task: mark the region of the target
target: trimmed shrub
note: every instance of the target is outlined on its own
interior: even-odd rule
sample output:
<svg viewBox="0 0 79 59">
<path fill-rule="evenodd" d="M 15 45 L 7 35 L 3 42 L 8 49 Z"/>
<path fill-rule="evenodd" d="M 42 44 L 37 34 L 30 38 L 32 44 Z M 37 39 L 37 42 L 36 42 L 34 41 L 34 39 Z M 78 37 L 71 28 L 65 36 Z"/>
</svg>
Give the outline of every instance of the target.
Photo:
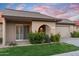
<svg viewBox="0 0 79 59">
<path fill-rule="evenodd" d="M 31 32 L 31 34 L 30 32 L 28 36 L 30 37 L 28 37 L 30 42 L 31 43 L 33 43 L 31 44 L 35 43 L 35 41 L 34 37 L 35 37 L 34 33 Z"/>
<path fill-rule="evenodd" d="M 51 41 L 49 37 L 49 35 L 45 34 L 44 37 L 44 43 L 50 43 Z"/>
<path fill-rule="evenodd" d="M 54 35 L 51 35 L 50 40 L 53 42 L 59 42 L 60 40 L 60 35 L 58 34 Z"/>
<path fill-rule="evenodd" d="M 71 33 L 71 37 L 75 37 L 75 38 L 79 37 L 79 32 L 75 32 L 75 31 Z"/>
<path fill-rule="evenodd" d="M 36 32 L 34 33 L 29 33 L 29 39 L 32 44 L 39 44 L 43 42 L 45 37 L 44 38 L 45 34 L 46 33 L 40 32 Z"/>
<path fill-rule="evenodd" d="M 55 35 L 56 42 L 59 42 L 60 40 L 60 35 L 58 34 Z"/>
<path fill-rule="evenodd" d="M 51 34 L 50 39 L 53 43 L 55 40 L 54 41 L 54 36 L 55 35 Z"/>
<path fill-rule="evenodd" d="M 71 37 L 74 37 L 73 33 L 71 31 L 70 35 L 71 33 Z"/>
<path fill-rule="evenodd" d="M 60 35 L 59 34 L 53 35 L 52 34 L 49 38 L 49 35 L 48 35 L 43 32 L 38 32 L 32 33 L 33 32 L 29 33 L 28 37 L 29 35 L 29 40 L 31 44 L 37 44 L 46 43 L 55 42 L 59 42 L 60 40 Z"/>
</svg>

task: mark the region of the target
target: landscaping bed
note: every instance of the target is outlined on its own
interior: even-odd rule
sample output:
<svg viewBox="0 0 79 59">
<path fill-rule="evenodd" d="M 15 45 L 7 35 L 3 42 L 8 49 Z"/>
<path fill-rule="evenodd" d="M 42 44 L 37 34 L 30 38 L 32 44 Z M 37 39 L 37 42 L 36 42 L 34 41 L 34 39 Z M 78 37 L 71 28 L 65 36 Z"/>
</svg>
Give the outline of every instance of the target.
<svg viewBox="0 0 79 59">
<path fill-rule="evenodd" d="M 74 46 L 69 44 L 63 43 L 52 43 L 50 44 L 35 44 L 28 46 L 22 46 L 18 47 L 16 46 L 8 48 L 1 48 L 0 51 L 0 55 L 3 56 L 45 56 L 58 54 L 72 51 L 79 50 L 79 47 Z"/>
</svg>

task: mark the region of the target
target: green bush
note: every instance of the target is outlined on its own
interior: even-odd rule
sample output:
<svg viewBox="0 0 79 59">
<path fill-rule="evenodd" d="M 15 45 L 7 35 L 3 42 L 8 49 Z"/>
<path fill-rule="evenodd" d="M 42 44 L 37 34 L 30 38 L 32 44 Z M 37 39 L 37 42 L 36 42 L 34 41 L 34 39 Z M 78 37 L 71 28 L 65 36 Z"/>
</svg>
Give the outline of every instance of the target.
<svg viewBox="0 0 79 59">
<path fill-rule="evenodd" d="M 71 33 L 71 37 L 79 37 L 79 32 L 75 32 L 75 31 Z"/>
<path fill-rule="evenodd" d="M 44 37 L 44 43 L 50 43 L 51 41 L 49 37 L 49 35 L 45 34 Z"/>
<path fill-rule="evenodd" d="M 71 37 L 74 37 L 73 33 L 71 31 L 70 35 L 71 33 Z"/>
<path fill-rule="evenodd" d="M 48 35 L 43 32 L 38 32 L 32 33 L 33 32 L 29 33 L 29 39 L 30 43 L 35 44 L 47 43 L 54 42 L 59 42 L 60 40 L 60 35 L 59 34 L 53 35 L 52 34 L 49 38 L 49 35 Z"/>
<path fill-rule="evenodd" d="M 51 34 L 50 39 L 53 43 L 55 40 L 54 41 L 54 36 L 55 35 Z"/>
<path fill-rule="evenodd" d="M 36 32 L 34 33 L 29 33 L 29 39 L 32 44 L 38 44 L 43 42 L 45 37 L 44 38 L 45 34 L 46 33 L 40 32 Z"/>
<path fill-rule="evenodd" d="M 56 35 L 51 35 L 50 40 L 53 42 L 59 42 L 60 40 L 60 35 L 58 34 L 54 34 Z"/>
<path fill-rule="evenodd" d="M 33 43 L 31 44 L 35 43 L 35 41 L 34 37 L 35 37 L 34 33 L 29 33 L 28 37 L 29 35 L 28 39 L 29 37 L 30 43 Z"/>
<path fill-rule="evenodd" d="M 58 34 L 55 35 L 56 42 L 59 42 L 60 40 L 60 35 Z"/>
<path fill-rule="evenodd" d="M 0 38 L 0 43 L 2 43 L 2 38 Z"/>
</svg>

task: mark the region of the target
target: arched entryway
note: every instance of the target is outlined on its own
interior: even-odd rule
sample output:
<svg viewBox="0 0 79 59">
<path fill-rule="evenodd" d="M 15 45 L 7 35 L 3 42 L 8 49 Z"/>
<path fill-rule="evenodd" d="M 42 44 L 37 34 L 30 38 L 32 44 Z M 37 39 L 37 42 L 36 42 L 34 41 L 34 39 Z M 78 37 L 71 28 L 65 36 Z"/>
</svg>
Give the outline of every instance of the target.
<svg viewBox="0 0 79 59">
<path fill-rule="evenodd" d="M 42 25 L 38 28 L 38 32 L 44 32 L 49 35 L 50 35 L 51 31 L 50 27 L 47 25 Z"/>
</svg>

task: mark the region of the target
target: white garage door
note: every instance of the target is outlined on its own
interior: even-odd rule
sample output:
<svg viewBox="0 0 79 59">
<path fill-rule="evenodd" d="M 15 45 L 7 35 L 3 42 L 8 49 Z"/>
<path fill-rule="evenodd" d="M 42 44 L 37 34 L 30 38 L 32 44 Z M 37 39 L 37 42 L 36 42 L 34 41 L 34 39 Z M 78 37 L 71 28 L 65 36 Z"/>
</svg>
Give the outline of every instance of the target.
<svg viewBox="0 0 79 59">
<path fill-rule="evenodd" d="M 70 37 L 70 32 L 69 27 L 57 27 L 57 33 L 59 33 L 63 39 L 64 38 L 67 37 L 65 38 Z"/>
</svg>

